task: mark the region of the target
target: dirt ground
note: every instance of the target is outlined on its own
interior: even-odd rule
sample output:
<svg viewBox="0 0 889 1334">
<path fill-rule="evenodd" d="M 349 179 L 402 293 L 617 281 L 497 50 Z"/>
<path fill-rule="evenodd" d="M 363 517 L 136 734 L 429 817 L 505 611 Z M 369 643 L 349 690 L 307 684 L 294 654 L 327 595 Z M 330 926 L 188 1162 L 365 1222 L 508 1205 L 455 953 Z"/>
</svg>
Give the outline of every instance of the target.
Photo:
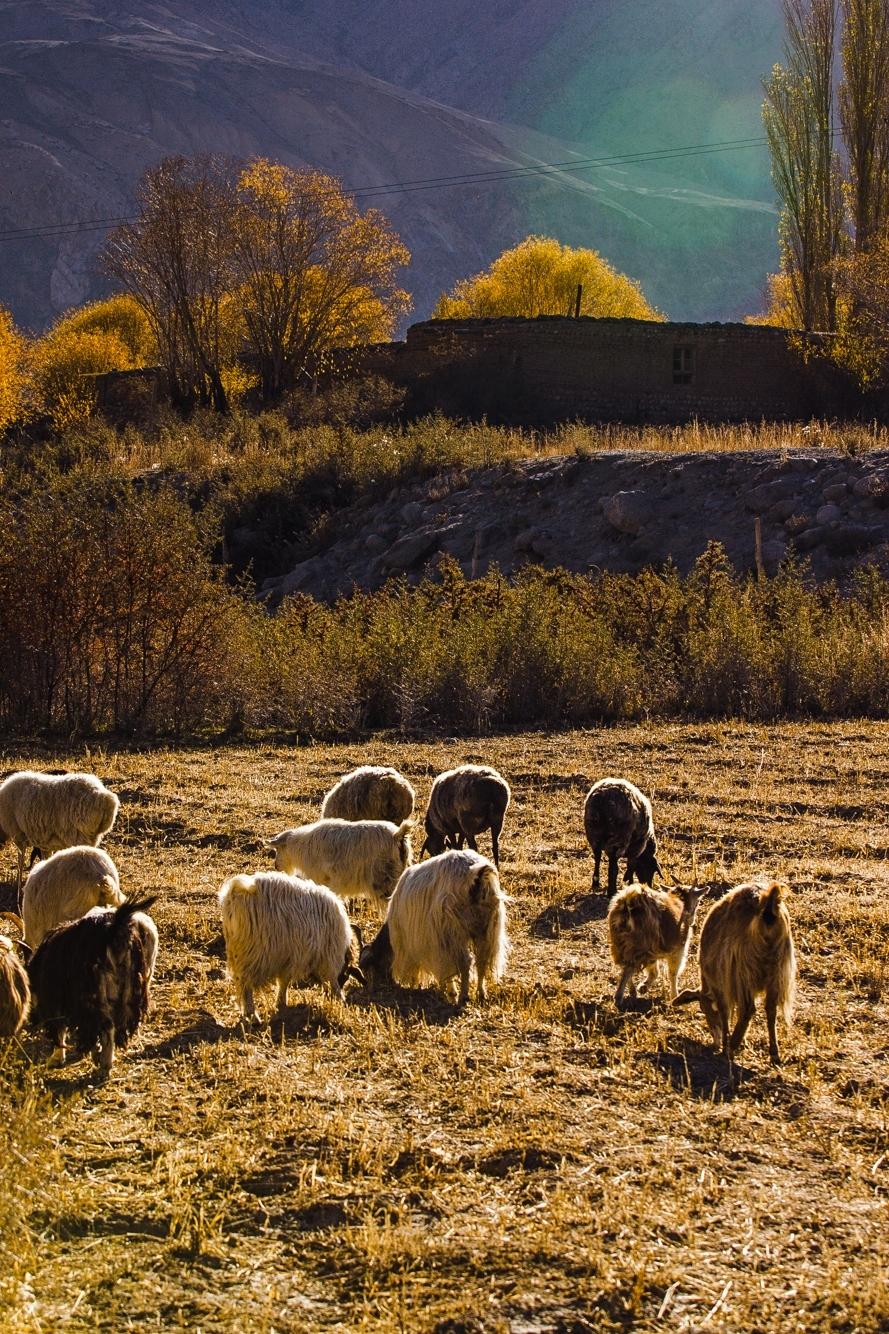
<svg viewBox="0 0 889 1334">
<path fill-rule="evenodd" d="M 107 843 L 128 894 L 154 893 L 161 941 L 153 1014 L 103 1087 L 93 1086 L 87 1062 L 49 1073 L 41 1040 L 32 1035 L 0 1054 L 3 1262 L 0 1280 L 2 1330 L 366 1331 L 453 1334 L 583 1334 L 588 1330 L 889 1331 L 887 887 L 889 732 L 883 723 L 825 725 L 653 725 L 569 734 L 300 748 L 278 745 L 106 752 L 5 752 L 0 767 L 89 767 L 121 795 L 122 813 Z M 414 781 L 422 811 L 434 774 L 468 760 L 496 764 L 513 786 L 501 862 L 514 948 L 507 976 L 486 1007 L 459 1012 L 438 993 L 351 989 L 346 1006 L 314 989 L 293 993 L 285 1022 L 243 1035 L 227 980 L 216 895 L 225 876 L 268 864 L 259 839 L 313 817 L 334 778 L 360 762 L 393 762 Z M 587 786 L 608 773 L 628 777 L 652 795 L 664 866 L 676 880 L 712 882 L 714 894 L 754 876 L 787 880 L 800 966 L 800 1011 L 780 1071 L 770 1068 L 761 1015 L 735 1068 L 713 1055 L 696 1007 L 671 1012 L 658 999 L 618 1015 L 601 898 L 589 895 L 591 863 L 581 820 Z M 4 907 L 11 906 L 13 855 L 2 851 Z M 697 979 L 695 946 L 685 982 Z"/>
</svg>

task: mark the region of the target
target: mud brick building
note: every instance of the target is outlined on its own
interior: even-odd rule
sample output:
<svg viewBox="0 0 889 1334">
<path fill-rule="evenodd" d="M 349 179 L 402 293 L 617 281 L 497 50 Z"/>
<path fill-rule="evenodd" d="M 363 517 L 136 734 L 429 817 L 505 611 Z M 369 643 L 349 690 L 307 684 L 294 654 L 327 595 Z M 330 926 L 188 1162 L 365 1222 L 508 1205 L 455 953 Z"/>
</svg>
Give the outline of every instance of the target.
<svg viewBox="0 0 889 1334">
<path fill-rule="evenodd" d="M 860 406 L 853 388 L 823 355 L 829 335 L 788 333 L 777 328 L 740 324 L 689 324 L 617 319 L 542 317 L 428 321 L 411 326 L 404 341 L 348 350 L 337 361 L 342 373 L 381 375 L 405 387 L 409 413 L 440 411 L 449 416 L 521 425 L 544 425 L 566 420 L 678 423 L 696 418 L 711 421 L 747 421 L 844 417 L 855 413 Z"/>
</svg>

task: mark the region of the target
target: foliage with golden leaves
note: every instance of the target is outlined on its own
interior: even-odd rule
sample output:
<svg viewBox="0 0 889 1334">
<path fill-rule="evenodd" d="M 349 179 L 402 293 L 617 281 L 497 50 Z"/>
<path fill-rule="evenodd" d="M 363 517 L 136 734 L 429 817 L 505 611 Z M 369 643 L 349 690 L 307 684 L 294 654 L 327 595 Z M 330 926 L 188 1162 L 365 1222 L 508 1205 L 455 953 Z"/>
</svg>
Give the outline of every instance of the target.
<svg viewBox="0 0 889 1334">
<path fill-rule="evenodd" d="M 17 329 L 9 312 L 0 306 L 0 434 L 20 417 L 24 408 L 27 379 L 26 366 L 26 341 Z"/>
<path fill-rule="evenodd" d="M 48 333 L 31 345 L 29 356 L 31 410 L 50 418 L 55 429 L 61 431 L 83 422 L 91 415 L 95 402 L 94 374 L 124 370 L 151 364 L 156 358 L 156 343 L 149 323 L 142 309 L 131 296 L 121 295 L 107 300 L 90 304 L 60 318 Z"/>
<path fill-rule="evenodd" d="M 503 253 L 486 272 L 458 282 L 450 295 L 443 293 L 433 313 L 435 319 L 460 319 L 505 316 L 571 315 L 575 313 L 578 287 L 582 288 L 580 313 L 585 316 L 661 320 L 663 316 L 646 301 L 639 283 L 619 273 L 594 250 L 563 245 L 551 238 L 531 235 L 516 247 Z"/>
<path fill-rule="evenodd" d="M 409 262 L 409 253 L 381 214 L 371 209 L 362 216 L 338 180 L 317 171 L 296 171 L 264 159 L 254 159 L 243 170 L 238 181 L 234 244 L 239 303 L 246 341 L 258 364 L 263 397 L 272 401 L 294 385 L 309 360 L 317 361 L 332 347 L 387 339 L 410 306 L 408 294 L 396 285 L 396 270 Z"/>
</svg>

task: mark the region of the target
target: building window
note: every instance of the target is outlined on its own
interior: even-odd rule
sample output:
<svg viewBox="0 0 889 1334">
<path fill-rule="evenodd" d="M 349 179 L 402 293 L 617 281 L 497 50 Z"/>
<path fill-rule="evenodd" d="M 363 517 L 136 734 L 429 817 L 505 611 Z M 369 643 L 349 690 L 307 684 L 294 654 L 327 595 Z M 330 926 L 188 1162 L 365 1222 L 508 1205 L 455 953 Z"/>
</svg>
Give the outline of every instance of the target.
<svg viewBox="0 0 889 1334">
<path fill-rule="evenodd" d="M 673 346 L 673 381 L 674 385 L 692 384 L 694 372 L 694 347 Z"/>
</svg>

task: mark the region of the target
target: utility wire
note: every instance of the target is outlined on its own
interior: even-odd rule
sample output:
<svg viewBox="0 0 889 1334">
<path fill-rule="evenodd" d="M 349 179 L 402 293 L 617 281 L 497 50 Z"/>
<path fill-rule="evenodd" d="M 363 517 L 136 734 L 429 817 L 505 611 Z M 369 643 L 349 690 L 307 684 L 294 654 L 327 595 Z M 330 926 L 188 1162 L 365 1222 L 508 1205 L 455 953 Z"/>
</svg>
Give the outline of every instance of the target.
<svg viewBox="0 0 889 1334">
<path fill-rule="evenodd" d="M 646 152 L 583 159 L 575 158 L 562 162 L 523 167 L 491 168 L 483 172 L 468 173 L 358 188 L 348 192 L 356 199 L 429 190 L 505 182 L 536 176 L 558 175 L 601 167 L 655 163 L 677 159 L 703 156 L 764 146 L 768 142 L 764 136 Z M 48 224 L 27 229 L 0 230 L 0 241 L 18 241 L 58 237 L 85 232 L 103 230 L 138 221 L 138 216 L 115 216 L 81 222 Z"/>
</svg>

